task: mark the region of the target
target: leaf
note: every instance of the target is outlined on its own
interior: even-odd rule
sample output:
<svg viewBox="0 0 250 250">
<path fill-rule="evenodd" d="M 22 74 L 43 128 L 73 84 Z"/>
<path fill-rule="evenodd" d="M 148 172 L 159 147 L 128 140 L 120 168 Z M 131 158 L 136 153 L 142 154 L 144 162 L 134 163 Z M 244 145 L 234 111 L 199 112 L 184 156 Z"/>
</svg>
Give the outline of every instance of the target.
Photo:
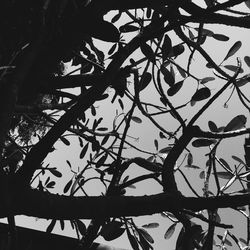
<svg viewBox="0 0 250 250">
<path fill-rule="evenodd" d="M 86 225 L 80 220 L 78 219 L 74 221 L 76 222 L 76 223 L 79 231 L 82 236 L 84 236 L 85 235 L 87 230 L 86 227 Z"/>
<path fill-rule="evenodd" d="M 226 179 L 230 180 L 234 175 L 232 173 L 228 172 L 220 171 L 221 172 L 216 172 L 216 174 L 219 178 Z"/>
<path fill-rule="evenodd" d="M 189 28 L 188 32 L 189 34 L 189 38 L 192 40 L 196 39 L 195 38 L 195 37 L 191 30 Z"/>
<path fill-rule="evenodd" d="M 45 182 L 45 186 L 46 185 L 49 183 L 50 179 L 50 177 L 48 177 Z"/>
<path fill-rule="evenodd" d="M 245 125 L 247 120 L 247 118 L 243 115 L 239 115 L 235 117 L 226 125 L 225 129 L 224 127 L 224 132 L 227 132 L 235 130 L 241 129 L 246 126 Z"/>
<path fill-rule="evenodd" d="M 145 229 L 141 228 L 139 228 L 138 231 L 149 243 L 153 244 L 154 243 L 154 239 L 152 237 Z"/>
<path fill-rule="evenodd" d="M 55 184 L 56 184 L 55 181 L 53 181 L 49 182 L 46 186 L 48 188 L 54 188 Z"/>
<path fill-rule="evenodd" d="M 105 162 L 108 156 L 107 152 L 106 154 L 105 154 L 98 160 L 96 164 L 96 168 L 100 168 L 102 165 L 103 167 L 103 165 Z"/>
<path fill-rule="evenodd" d="M 153 162 L 155 160 L 155 156 L 151 156 L 146 159 L 146 160 L 150 162 Z"/>
<path fill-rule="evenodd" d="M 83 141 L 81 137 L 78 137 L 79 141 L 80 148 L 81 147 L 83 147 Z"/>
<path fill-rule="evenodd" d="M 129 177 L 129 175 L 128 175 L 123 179 L 122 183 L 124 183 L 128 181 Z"/>
<path fill-rule="evenodd" d="M 154 228 L 158 228 L 159 227 L 159 223 L 148 223 L 150 224 L 145 224 L 141 226 L 144 228 L 150 229 Z"/>
<path fill-rule="evenodd" d="M 166 137 L 161 130 L 159 133 L 159 137 L 162 139 L 166 138 Z"/>
<path fill-rule="evenodd" d="M 72 184 L 73 180 L 71 178 L 65 186 L 63 190 L 64 193 L 67 193 L 69 190 Z"/>
<path fill-rule="evenodd" d="M 121 26 L 120 25 L 119 31 L 123 33 L 134 32 L 140 30 L 140 28 L 136 26 L 128 24 L 126 24 Z"/>
<path fill-rule="evenodd" d="M 59 178 L 62 177 L 62 173 L 55 169 L 49 169 L 51 173 L 55 176 Z"/>
<path fill-rule="evenodd" d="M 114 23 L 120 19 L 122 12 L 118 12 L 116 15 L 115 14 L 111 20 L 112 23 Z"/>
<path fill-rule="evenodd" d="M 171 151 L 172 147 L 170 146 L 163 148 L 160 150 L 159 149 L 159 153 L 169 153 Z"/>
<path fill-rule="evenodd" d="M 245 239 L 241 238 L 239 238 L 239 242 L 240 240 L 243 244 L 248 245 L 247 241 Z"/>
<path fill-rule="evenodd" d="M 140 88 L 139 90 L 141 91 L 147 87 L 148 86 L 152 79 L 152 77 L 151 73 L 147 72 L 145 72 L 141 77 L 139 84 Z"/>
<path fill-rule="evenodd" d="M 164 239 L 170 239 L 174 233 L 176 228 L 177 223 L 175 223 L 171 225 L 167 230 L 164 235 Z"/>
<path fill-rule="evenodd" d="M 175 81 L 175 80 L 171 72 L 162 64 L 160 68 L 160 70 L 164 77 L 165 82 L 171 87 L 174 85 Z"/>
<path fill-rule="evenodd" d="M 89 143 L 87 143 L 82 149 L 80 153 L 80 159 L 83 159 L 88 149 L 88 147 Z"/>
<path fill-rule="evenodd" d="M 183 239 L 185 238 L 185 229 L 186 228 L 182 227 L 177 238 L 175 249 L 178 250 L 180 250 L 185 249 L 185 246 L 182 245 L 187 244 L 187 240 L 188 240 L 186 236 L 186 240 L 185 243 Z M 190 249 L 188 249 L 186 250 L 191 250 L 191 246 Z"/>
<path fill-rule="evenodd" d="M 225 126 L 220 126 L 222 127 L 218 127 L 218 132 L 224 132 Z"/>
<path fill-rule="evenodd" d="M 119 97 L 118 102 L 122 110 L 124 110 L 124 105 L 121 99 Z"/>
<path fill-rule="evenodd" d="M 246 164 L 243 160 L 236 156 L 232 155 L 232 158 L 241 164 L 245 166 L 246 166 Z"/>
<path fill-rule="evenodd" d="M 208 29 L 204 29 L 203 27 L 202 32 L 202 34 L 206 36 L 212 37 L 214 33 L 214 32 Z M 199 31 L 199 28 L 195 28 L 195 30 Z"/>
<path fill-rule="evenodd" d="M 151 47 L 147 44 L 146 43 L 142 43 L 140 47 L 142 52 L 147 58 L 147 59 L 153 63 L 155 63 L 156 59 L 155 61 L 155 56 L 154 52 Z"/>
<path fill-rule="evenodd" d="M 152 9 L 148 7 L 146 11 L 146 17 L 149 18 L 150 18 L 152 13 Z"/>
<path fill-rule="evenodd" d="M 133 159 L 133 162 L 137 164 L 139 166 L 149 171 L 156 172 L 160 172 L 162 171 L 162 167 L 160 163 L 152 162 L 149 161 L 145 159 L 140 157 L 137 157 Z"/>
<path fill-rule="evenodd" d="M 134 185 L 129 185 L 128 188 L 135 189 L 136 189 L 136 186 Z"/>
<path fill-rule="evenodd" d="M 109 232 L 109 234 L 106 234 L 103 236 L 105 240 L 110 241 L 111 241 L 118 238 L 124 233 L 125 229 L 123 228 L 119 228 L 112 232 Z"/>
<path fill-rule="evenodd" d="M 160 100 L 163 104 L 165 106 L 167 106 L 167 103 L 165 99 L 167 98 L 163 98 L 161 95 Z M 171 112 L 170 114 L 172 114 Z"/>
<path fill-rule="evenodd" d="M 184 78 L 186 78 L 186 74 L 185 70 L 180 67 L 181 66 L 176 65 L 176 69 L 179 71 L 180 75 Z"/>
<path fill-rule="evenodd" d="M 132 120 L 137 123 L 142 123 L 142 122 L 141 118 L 140 118 L 136 116 L 132 116 L 131 119 Z"/>
<path fill-rule="evenodd" d="M 229 39 L 229 37 L 223 34 L 213 34 L 212 37 L 217 40 L 222 41 L 228 41 Z"/>
<path fill-rule="evenodd" d="M 213 77 L 206 77 L 200 80 L 201 85 L 202 84 L 204 84 L 210 81 L 214 81 L 216 79 Z"/>
<path fill-rule="evenodd" d="M 170 96 L 172 96 L 176 94 L 182 87 L 184 82 L 184 80 L 183 80 L 181 81 L 180 81 L 176 83 L 167 90 L 167 94 Z"/>
<path fill-rule="evenodd" d="M 60 138 L 63 143 L 68 146 L 70 145 L 70 143 L 65 137 L 61 136 Z"/>
<path fill-rule="evenodd" d="M 123 225 L 121 222 L 116 221 L 112 221 L 105 225 L 104 225 L 101 231 L 101 234 L 105 240 L 110 241 L 111 241 L 119 237 L 124 233 L 125 229 L 125 228 L 120 227 Z"/>
<path fill-rule="evenodd" d="M 162 46 L 161 51 L 162 49 L 162 56 L 164 62 L 168 57 L 170 52 L 171 52 L 172 48 L 172 42 L 170 38 L 166 33 L 164 39 Z"/>
<path fill-rule="evenodd" d="M 67 160 L 66 161 L 70 168 L 72 167 L 70 162 L 71 161 Z"/>
<path fill-rule="evenodd" d="M 206 147 L 211 145 L 215 143 L 217 141 L 213 139 L 209 139 L 203 138 L 201 139 L 197 139 L 192 142 L 192 146 L 195 147 Z"/>
<path fill-rule="evenodd" d="M 209 63 L 207 63 L 206 66 L 208 68 L 213 68 L 213 65 Z"/>
<path fill-rule="evenodd" d="M 216 213 L 216 217 L 215 220 L 217 223 L 221 223 L 221 219 L 218 213 Z"/>
<path fill-rule="evenodd" d="M 200 169 L 200 167 L 195 165 L 190 164 L 192 165 L 186 165 L 183 167 L 195 169 Z"/>
<path fill-rule="evenodd" d="M 96 101 L 101 101 L 106 99 L 110 96 L 109 95 L 108 93 L 105 93 L 103 94 L 99 97 L 96 98 Z"/>
<path fill-rule="evenodd" d="M 201 179 L 205 179 L 205 171 L 201 171 L 199 175 L 200 180 Z"/>
<path fill-rule="evenodd" d="M 106 131 L 109 129 L 106 127 L 100 127 L 96 129 L 98 130 L 96 131 L 103 131 L 101 132 Z"/>
<path fill-rule="evenodd" d="M 109 134 L 106 134 L 103 139 L 101 143 L 102 146 L 107 142 L 110 136 Z"/>
<path fill-rule="evenodd" d="M 163 217 L 165 217 L 171 220 L 172 221 L 177 221 L 175 222 L 179 221 L 177 219 L 173 214 L 174 213 L 168 212 L 164 211 L 166 212 L 161 212 L 160 216 L 161 215 Z"/>
<path fill-rule="evenodd" d="M 56 223 L 56 220 L 54 219 L 52 219 L 46 230 L 46 233 L 51 233 Z"/>
<path fill-rule="evenodd" d="M 117 43 L 114 43 L 111 47 L 108 52 L 108 55 L 112 55 L 117 47 Z"/>
<path fill-rule="evenodd" d="M 245 56 L 244 59 L 244 60 L 248 67 L 250 67 L 250 57 L 249 56 Z"/>
<path fill-rule="evenodd" d="M 169 53 L 169 57 L 176 57 L 180 55 L 185 51 L 185 47 L 181 44 L 177 44 L 179 45 L 176 45 L 172 47 L 172 51 Z"/>
<path fill-rule="evenodd" d="M 140 250 L 138 243 L 134 235 L 132 235 L 129 231 L 129 229 L 125 230 L 127 231 L 127 235 L 131 246 L 132 246 L 133 250 Z"/>
<path fill-rule="evenodd" d="M 74 221 L 72 220 L 70 220 L 70 223 L 73 230 L 75 229 Z"/>
<path fill-rule="evenodd" d="M 222 158 L 218 159 L 221 161 L 224 167 L 230 171 L 232 171 L 229 165 L 226 161 L 227 160 L 225 160 Z"/>
<path fill-rule="evenodd" d="M 239 66 L 231 65 L 224 65 L 223 67 L 231 71 L 235 72 L 239 70 L 239 73 L 243 73 L 244 72 L 243 69 L 238 67 Z"/>
<path fill-rule="evenodd" d="M 221 187 L 220 191 L 224 192 L 224 191 L 232 185 L 235 181 L 237 177 L 238 176 L 233 176 L 226 184 L 225 186 Z"/>
<path fill-rule="evenodd" d="M 208 124 L 209 128 L 211 132 L 216 132 L 214 133 L 218 132 L 218 128 L 216 124 L 212 121 L 209 121 Z"/>
<path fill-rule="evenodd" d="M 246 6 L 250 9 L 250 1 L 249 0 L 245 0 L 244 2 Z M 246 250 L 248 250 L 247 248 Z M 247 244 L 246 243 L 246 245 L 247 245 Z"/>
<path fill-rule="evenodd" d="M 229 50 L 223 61 L 227 60 L 228 58 L 232 56 L 241 48 L 242 44 L 242 42 L 240 41 L 236 41 L 238 42 L 235 42 L 231 48 Z"/>
<path fill-rule="evenodd" d="M 189 151 L 187 158 L 187 163 L 188 165 L 192 165 L 193 163 L 193 157 L 191 153 Z"/>
<path fill-rule="evenodd" d="M 120 33 L 118 29 L 111 23 L 107 21 L 103 20 L 102 20 L 98 22 L 91 28 L 91 35 L 96 38 L 107 42 L 118 42 L 120 38 Z"/>
<path fill-rule="evenodd" d="M 156 150 L 158 150 L 158 142 L 155 138 L 154 143 Z"/>
<path fill-rule="evenodd" d="M 198 89 L 193 96 L 192 95 L 191 101 L 199 101 L 209 98 L 211 96 L 211 92 L 209 88 L 205 87 Z"/>
<path fill-rule="evenodd" d="M 228 239 L 223 237 L 224 236 L 218 235 L 217 236 L 223 243 L 224 244 L 229 245 L 227 246 L 232 246 L 232 244 Z"/>
<path fill-rule="evenodd" d="M 91 113 L 94 117 L 96 114 L 96 110 L 94 106 L 92 104 L 91 107 Z"/>
<path fill-rule="evenodd" d="M 250 175 L 250 171 L 249 171 L 239 174 L 239 178 L 242 178 L 240 179 L 245 178 Z"/>
<path fill-rule="evenodd" d="M 236 83 L 238 87 L 241 87 L 250 82 L 250 75 L 248 74 L 244 76 L 239 79 L 236 80 Z"/>
<path fill-rule="evenodd" d="M 61 229 L 63 231 L 65 227 L 65 225 L 64 220 L 59 220 Z"/>
</svg>

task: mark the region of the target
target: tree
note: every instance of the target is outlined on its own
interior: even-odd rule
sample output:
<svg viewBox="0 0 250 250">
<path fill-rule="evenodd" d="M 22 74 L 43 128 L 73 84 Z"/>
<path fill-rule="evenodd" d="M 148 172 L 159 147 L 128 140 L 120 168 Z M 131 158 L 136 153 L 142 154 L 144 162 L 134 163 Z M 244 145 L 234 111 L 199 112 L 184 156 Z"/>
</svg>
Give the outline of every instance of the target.
<svg viewBox="0 0 250 250">
<path fill-rule="evenodd" d="M 57 220 L 64 229 L 64 221 L 69 220 L 79 236 L 79 249 L 88 249 L 99 235 L 109 241 L 126 234 L 133 249 L 152 249 L 153 239 L 145 228 L 157 227 L 158 223 L 150 223 L 142 227 L 137 226 L 132 217 L 159 213 L 173 221 L 165 235 L 166 240 L 174 233 L 177 224 L 182 225 L 176 244 L 176 249 L 212 249 L 217 234 L 216 243 L 223 249 L 232 242 L 242 249 L 249 249 L 230 231 L 231 225 L 218 220 L 218 209 L 227 208 L 238 211 L 247 216 L 248 211 L 244 211 L 249 204 L 249 164 L 248 139 L 246 143 L 246 161 L 236 156 L 232 156 L 237 163 L 234 171 L 224 158 L 218 156 L 218 150 L 226 139 L 249 134 L 250 129 L 246 127 L 247 117 L 243 114 L 238 114 L 221 127 L 217 126 L 215 121 L 207 120 L 205 113 L 218 100 L 223 100 L 223 94 L 230 88 L 235 99 L 235 92 L 241 106 L 249 112 L 249 99 L 243 90 L 249 81 L 249 74 L 242 74 L 244 67 L 250 67 L 250 59 L 247 55 L 235 62 L 235 57 L 243 42 L 238 39 L 232 45 L 228 35 L 216 33 L 216 24 L 250 29 L 249 14 L 236 9 L 243 0 L 213 1 L 200 1 L 199 5 L 191 1 L 156 0 L 152 1 L 141 0 L 133 1 L 96 0 L 52 1 L 48 0 L 30 1 L 3 0 L 1 6 L 0 71 L 0 133 L 1 167 L 0 173 L 1 197 L 0 216 L 8 219 L 10 231 L 9 249 L 18 249 L 18 233 L 15 229 L 15 215 L 24 215 L 52 219 L 46 231 L 51 232 Z M 67 147 L 71 147 L 69 136 L 78 138 L 80 150 L 79 156 L 85 166 L 76 172 L 72 162 L 66 161 L 73 175 L 66 183 L 60 195 L 52 192 L 57 180 L 64 175 L 64 170 L 44 163 L 47 156 L 55 150 L 54 144 L 59 140 Z M 144 119 L 148 119 L 159 134 L 159 138 L 154 140 L 155 151 L 139 148 L 128 133 L 135 122 L 143 126 Z M 194 148 L 207 148 L 206 165 L 200 173 L 204 183 L 198 192 L 194 189 L 184 170 L 189 167 L 193 172 L 200 167 L 194 164 Z M 153 180 L 161 189 L 161 193 L 138 196 L 126 195 L 128 188 L 147 180 Z M 222 62 L 217 64 L 205 47 L 212 38 L 219 43 L 231 44 L 230 49 L 223 51 Z M 103 193 L 96 196 L 87 196 L 85 185 L 93 178 L 103 185 Z M 181 174 L 193 194 L 180 192 L 180 188 L 176 181 L 177 174 Z M 117 109 L 115 117 L 100 112 L 96 105 L 101 107 L 107 103 Z M 184 96 L 178 96 L 190 78 L 197 86 Z M 210 72 L 205 77 L 191 69 L 197 57 L 204 72 Z M 136 166 L 145 171 L 138 176 L 126 175 L 127 171 Z M 64 66 L 69 62 L 78 69 L 73 72 L 65 73 Z M 209 83 L 218 79 L 223 83 L 214 90 Z M 198 124 L 198 119 L 209 124 L 209 131 Z M 160 114 L 168 118 L 169 125 L 157 118 Z M 92 219 L 87 228 L 80 219 Z M 246 246 L 250 239 L 250 230 L 247 226 Z M 126 147 L 133 149 L 132 157 L 126 152 Z M 217 227 L 224 230 L 224 236 L 217 233 Z M 165 147 L 159 148 L 159 140 L 164 140 Z M 229 58 L 234 60 L 234 64 L 226 64 Z M 154 100 L 149 99 L 149 92 L 155 96 Z M 197 110 L 189 116 L 187 110 Z M 183 56 L 188 59 L 188 63 L 183 63 Z M 94 176 L 88 175 L 89 171 L 94 171 Z M 227 180 L 223 186 L 221 180 Z M 105 47 L 100 41 L 105 41 Z"/>
</svg>

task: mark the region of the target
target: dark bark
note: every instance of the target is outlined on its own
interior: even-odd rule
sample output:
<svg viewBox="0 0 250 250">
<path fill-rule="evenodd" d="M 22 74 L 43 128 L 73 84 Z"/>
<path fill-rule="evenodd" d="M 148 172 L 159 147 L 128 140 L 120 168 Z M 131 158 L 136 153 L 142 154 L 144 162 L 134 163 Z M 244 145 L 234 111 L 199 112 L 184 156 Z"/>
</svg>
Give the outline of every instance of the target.
<svg viewBox="0 0 250 250">
<path fill-rule="evenodd" d="M 198 198 L 194 197 L 185 197 L 181 195 L 163 193 L 155 195 L 143 196 L 133 196 L 87 197 L 83 196 L 79 197 L 66 196 L 62 195 L 52 194 L 35 190 L 27 190 L 15 196 L 16 201 L 13 210 L 15 215 L 24 215 L 48 219 L 63 219 L 67 220 L 79 218 L 80 219 L 103 218 L 109 217 L 132 216 L 150 215 L 155 213 L 159 213 L 165 211 L 179 211 L 183 209 L 198 211 L 205 209 L 213 210 L 219 208 L 235 208 L 249 204 L 250 194 L 229 196 L 221 196 L 205 198 L 203 197 Z M 0 217 L 5 217 L 9 214 L 9 210 L 6 208 L 0 207 Z"/>
</svg>

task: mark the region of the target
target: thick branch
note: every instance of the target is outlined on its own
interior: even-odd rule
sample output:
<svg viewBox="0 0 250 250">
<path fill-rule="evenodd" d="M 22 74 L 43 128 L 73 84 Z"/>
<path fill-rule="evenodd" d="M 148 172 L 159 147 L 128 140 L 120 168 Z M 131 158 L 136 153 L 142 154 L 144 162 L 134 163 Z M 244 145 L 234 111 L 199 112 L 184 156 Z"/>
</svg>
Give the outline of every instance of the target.
<svg viewBox="0 0 250 250">
<path fill-rule="evenodd" d="M 198 128 L 190 126 L 189 126 L 184 129 L 183 130 L 183 134 L 176 143 L 174 147 L 172 149 L 168 154 L 165 160 L 164 159 L 162 174 L 162 181 L 163 183 L 164 191 L 169 192 L 176 192 L 178 191 L 174 176 L 174 168 L 177 161 L 180 155 L 189 143 L 193 137 L 194 131 Z"/>
<path fill-rule="evenodd" d="M 238 17 L 225 15 L 214 13 L 212 14 L 202 16 L 204 17 L 200 16 L 183 17 L 182 16 L 181 21 L 185 23 L 191 22 L 198 23 L 203 22 L 209 24 L 222 24 L 230 26 L 245 28 L 250 28 L 250 21 L 249 23 L 250 17 L 248 16 L 242 17 Z"/>
<path fill-rule="evenodd" d="M 49 78 L 48 80 L 41 84 L 41 91 L 46 92 L 54 91 L 54 90 L 58 89 L 71 88 L 87 86 L 92 86 L 98 83 L 102 80 L 103 80 L 103 75 L 101 74 L 86 74 L 82 75 L 78 75 L 58 76 L 54 76 Z"/>
<path fill-rule="evenodd" d="M 199 211 L 205 209 L 228 208 L 226 207 L 233 208 L 249 204 L 250 198 L 249 194 L 230 196 L 221 196 L 205 198 L 184 197 L 184 196 L 173 194 L 161 194 L 146 196 L 120 196 L 106 197 L 102 196 L 98 197 L 80 197 L 64 196 L 42 192 L 35 190 L 29 190 L 17 197 L 16 207 L 14 209 L 15 214 L 31 216 L 48 219 L 52 218 L 57 219 L 85 219 L 109 217 L 130 216 L 135 216 L 148 215 L 165 211 L 177 211 L 182 209 L 186 209 L 194 211 Z M 0 211 L 0 216 L 5 217 L 8 210 L 6 211 Z"/>
<path fill-rule="evenodd" d="M 168 4 L 173 2 L 173 0 L 153 0 L 155 1 L 147 0 L 128 0 L 124 1 L 110 0 L 106 1 L 100 0 L 93 0 L 89 6 L 89 7 L 98 9 L 102 9 L 105 13 L 112 10 L 118 10 L 122 11 L 130 9 L 142 8 L 146 8 L 147 7 L 152 8 L 156 7 L 160 5 L 168 5 Z"/>
</svg>

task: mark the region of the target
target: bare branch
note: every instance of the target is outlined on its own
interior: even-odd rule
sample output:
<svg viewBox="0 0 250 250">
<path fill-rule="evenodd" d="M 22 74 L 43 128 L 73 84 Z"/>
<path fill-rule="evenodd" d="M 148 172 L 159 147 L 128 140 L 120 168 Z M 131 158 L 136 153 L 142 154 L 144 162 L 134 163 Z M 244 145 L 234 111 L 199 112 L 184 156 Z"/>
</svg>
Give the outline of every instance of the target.
<svg viewBox="0 0 250 250">
<path fill-rule="evenodd" d="M 57 219 L 84 219 L 127 216 L 133 216 L 148 215 L 165 211 L 178 211 L 183 209 L 187 209 L 193 211 L 199 211 L 204 209 L 233 208 L 240 206 L 248 205 L 250 198 L 249 194 L 229 196 L 219 196 L 206 198 L 202 197 L 198 198 L 194 197 L 185 197 L 181 195 L 163 193 L 161 194 L 145 196 L 134 196 L 84 197 L 61 196 L 61 195 L 42 192 L 35 190 L 28 190 L 17 197 L 14 212 L 17 215 L 23 214 L 24 215 L 48 219 L 52 218 Z M 10 212 L 1 208 L 0 211 L 0 216 L 4 217 Z"/>
</svg>

